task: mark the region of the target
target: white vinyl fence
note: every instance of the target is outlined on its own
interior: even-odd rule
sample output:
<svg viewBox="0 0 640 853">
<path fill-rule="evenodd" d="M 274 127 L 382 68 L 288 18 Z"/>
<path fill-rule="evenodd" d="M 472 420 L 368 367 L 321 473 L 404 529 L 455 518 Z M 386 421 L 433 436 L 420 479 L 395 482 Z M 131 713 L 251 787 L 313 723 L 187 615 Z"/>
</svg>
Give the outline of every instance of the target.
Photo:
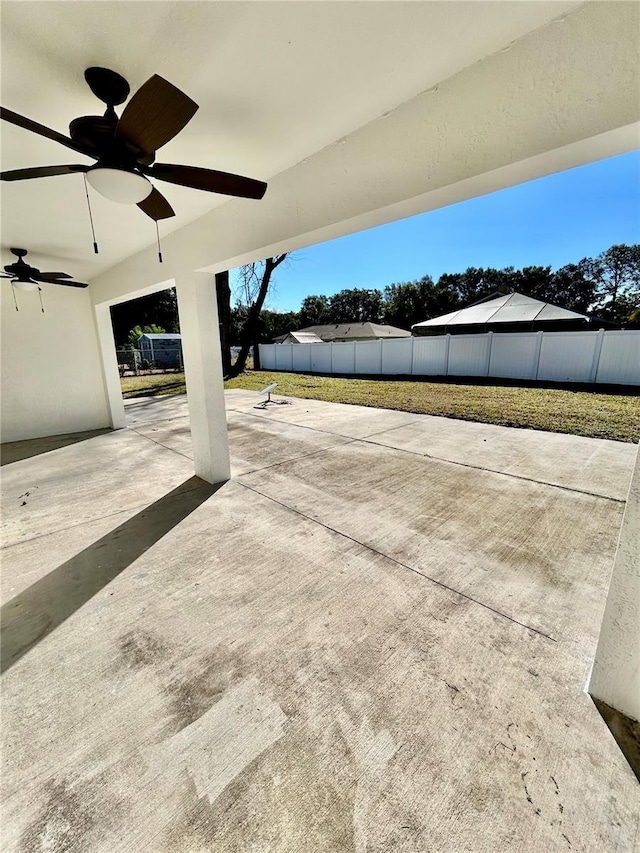
<svg viewBox="0 0 640 853">
<path fill-rule="evenodd" d="M 599 330 L 586 332 L 548 332 L 496 333 L 418 337 L 372 341 L 306 344 L 260 344 L 261 367 L 266 370 L 324 374 L 373 375 L 470 376 L 552 381 L 640 385 L 640 330 L 612 331 Z"/>
</svg>

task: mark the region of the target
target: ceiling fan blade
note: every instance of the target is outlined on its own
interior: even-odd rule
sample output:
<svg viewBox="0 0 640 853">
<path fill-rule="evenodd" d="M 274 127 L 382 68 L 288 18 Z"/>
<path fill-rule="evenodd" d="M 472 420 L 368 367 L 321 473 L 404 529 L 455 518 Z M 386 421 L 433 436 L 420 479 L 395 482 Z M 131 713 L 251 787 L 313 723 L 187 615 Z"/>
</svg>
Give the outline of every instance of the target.
<svg viewBox="0 0 640 853">
<path fill-rule="evenodd" d="M 56 131 L 25 117 L 3 107 L 0 107 L 0 119 L 4 120 L 17 126 L 57 142 L 73 150 L 93 157 L 94 156 L 70 138 Z"/>
<path fill-rule="evenodd" d="M 0 173 L 0 180 L 7 181 L 14 181 L 75 173 L 88 171 L 89 167 L 82 165 L 62 165 L 58 166 L 54 166 L 36 167 L 9 171 Z"/>
<path fill-rule="evenodd" d="M 54 282 L 59 279 L 72 279 L 72 275 L 61 272 L 41 272 L 38 277 L 43 281 L 52 281 Z"/>
<path fill-rule="evenodd" d="M 49 284 L 57 284 L 62 286 L 66 286 L 80 288 L 86 288 L 90 285 L 87 283 L 73 281 L 51 280 L 46 278 L 39 274 L 37 275 L 31 275 L 34 280 Z"/>
<path fill-rule="evenodd" d="M 198 167 L 159 163 L 144 169 L 145 173 L 161 180 L 188 187 L 221 194 L 245 198 L 260 199 L 264 196 L 268 185 L 264 182 L 238 175 Z"/>
<path fill-rule="evenodd" d="M 116 129 L 116 139 L 129 143 L 143 155 L 149 155 L 165 144 L 184 128 L 198 109 L 198 105 L 183 92 L 160 76 L 154 75 L 142 85 L 125 107 Z"/>
<path fill-rule="evenodd" d="M 137 205 L 146 215 L 156 221 L 168 218 L 175 216 L 175 212 L 165 197 L 154 187 L 149 196 Z"/>
</svg>

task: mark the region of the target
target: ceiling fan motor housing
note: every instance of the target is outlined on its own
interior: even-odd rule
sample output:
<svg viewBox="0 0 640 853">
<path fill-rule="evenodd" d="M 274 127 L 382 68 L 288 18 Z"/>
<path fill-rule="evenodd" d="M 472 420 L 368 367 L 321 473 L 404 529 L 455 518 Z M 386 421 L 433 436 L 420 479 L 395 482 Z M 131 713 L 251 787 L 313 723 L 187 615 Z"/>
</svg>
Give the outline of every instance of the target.
<svg viewBox="0 0 640 853">
<path fill-rule="evenodd" d="M 114 118 L 107 116 L 82 116 L 74 119 L 70 122 L 69 131 L 71 139 L 97 156 L 103 151 L 113 145 L 114 137 L 118 120 L 114 113 Z"/>
</svg>

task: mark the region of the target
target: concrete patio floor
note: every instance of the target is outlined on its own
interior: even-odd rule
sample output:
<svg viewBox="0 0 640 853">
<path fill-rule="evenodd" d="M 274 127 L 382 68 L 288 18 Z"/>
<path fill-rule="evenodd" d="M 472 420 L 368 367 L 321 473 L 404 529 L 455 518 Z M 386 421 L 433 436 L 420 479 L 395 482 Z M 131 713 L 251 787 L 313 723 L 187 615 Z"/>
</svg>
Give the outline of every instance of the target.
<svg viewBox="0 0 640 853">
<path fill-rule="evenodd" d="M 129 430 L 24 442 L 3 448 L 2 652 L 3 656 L 3 851 L 69 853 L 338 852 L 637 851 L 640 804 L 638 783 L 585 689 L 595 649 L 635 451 L 634 445 L 304 400 L 257 410 L 261 397 L 251 392 L 226 391 L 234 478 L 217 489 L 193 478 L 185 396 L 128 401 Z"/>
</svg>

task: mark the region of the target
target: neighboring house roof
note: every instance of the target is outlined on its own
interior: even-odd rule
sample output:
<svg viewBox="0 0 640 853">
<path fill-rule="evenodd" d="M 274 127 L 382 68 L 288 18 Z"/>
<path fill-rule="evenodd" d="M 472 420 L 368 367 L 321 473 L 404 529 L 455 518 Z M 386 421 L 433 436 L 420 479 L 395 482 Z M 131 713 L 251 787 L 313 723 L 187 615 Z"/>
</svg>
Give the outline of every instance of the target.
<svg viewBox="0 0 640 853">
<path fill-rule="evenodd" d="M 316 325 L 299 330 L 290 334 L 311 333 L 318 337 L 323 342 L 330 342 L 336 340 L 376 339 L 410 337 L 410 332 L 393 326 L 368 322 L 355 322 L 351 323 Z M 275 339 L 275 342 L 284 342 L 286 335 Z"/>
<path fill-rule="evenodd" d="M 510 294 L 501 295 L 486 301 L 425 321 L 413 325 L 411 330 L 433 327 L 506 324 L 559 321 L 572 321 L 581 320 L 589 323 L 590 319 L 588 315 L 566 309 L 515 292 Z"/>
<path fill-rule="evenodd" d="M 181 339 L 181 334 L 177 333 L 143 333 L 138 340 L 144 338 L 152 340 L 167 339 Z"/>
<path fill-rule="evenodd" d="M 298 343 L 323 343 L 322 339 L 312 332 L 306 331 L 295 331 L 283 336 L 282 342 L 292 342 L 294 341 Z"/>
</svg>

